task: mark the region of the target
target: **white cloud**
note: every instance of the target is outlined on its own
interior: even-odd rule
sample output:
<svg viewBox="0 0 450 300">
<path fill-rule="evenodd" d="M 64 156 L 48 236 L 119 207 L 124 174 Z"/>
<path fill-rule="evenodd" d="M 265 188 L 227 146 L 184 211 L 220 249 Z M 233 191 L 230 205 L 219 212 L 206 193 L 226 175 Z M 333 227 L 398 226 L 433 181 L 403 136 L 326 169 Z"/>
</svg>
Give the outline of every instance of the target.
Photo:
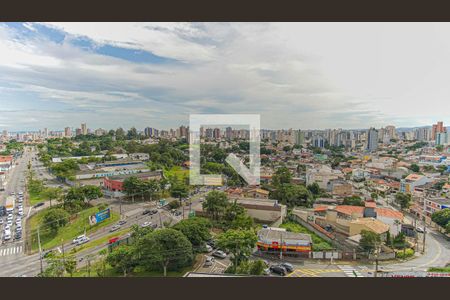
<svg viewBox="0 0 450 300">
<path fill-rule="evenodd" d="M 297 23 L 52 23 L 44 25 L 65 31 L 68 36 L 60 45 L 42 37 L 18 39 L 10 28 L 0 25 L 0 82 L 14 87 L 14 91 L 38 95 L 36 100 L 44 106 L 53 103 L 87 110 L 79 115 L 65 119 L 92 118 L 103 127 L 114 126 L 116 120 L 102 116 L 123 117 L 119 122 L 140 126 L 156 121 L 161 122 L 152 126 L 175 126 L 187 122 L 189 113 L 208 112 L 235 113 L 262 113 L 262 127 L 308 128 L 357 127 L 381 126 L 391 123 L 401 125 L 427 125 L 439 119 L 450 121 L 450 113 L 447 102 L 450 97 L 450 89 L 446 81 L 450 74 L 450 44 L 447 40 L 450 28 L 448 24 Z M 76 48 L 70 41 L 75 37 L 87 37 L 99 45 L 109 45 L 150 52 L 159 56 L 183 61 L 183 64 L 140 64 Z M 64 124 L 45 116 L 39 116 L 59 126 L 64 128 Z M 33 24 L 26 24 L 27 28 L 38 31 Z M 60 110 L 59 114 L 69 116 L 70 112 Z M 96 109 L 99 119 L 90 109 Z"/>
</svg>

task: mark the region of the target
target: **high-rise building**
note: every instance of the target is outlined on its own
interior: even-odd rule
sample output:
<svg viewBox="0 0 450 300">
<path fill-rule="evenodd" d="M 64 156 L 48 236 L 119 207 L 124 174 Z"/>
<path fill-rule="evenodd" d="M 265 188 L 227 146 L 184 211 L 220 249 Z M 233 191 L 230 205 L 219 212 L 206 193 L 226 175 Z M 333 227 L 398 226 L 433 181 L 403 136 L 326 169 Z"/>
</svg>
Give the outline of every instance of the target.
<svg viewBox="0 0 450 300">
<path fill-rule="evenodd" d="M 81 126 L 81 134 L 83 135 L 87 135 L 88 133 L 86 123 L 82 123 Z"/>
<path fill-rule="evenodd" d="M 103 128 L 100 128 L 96 129 L 94 133 L 95 133 L 96 136 L 101 136 L 106 134 L 106 130 L 102 129 Z"/>
<path fill-rule="evenodd" d="M 220 134 L 220 130 L 219 128 L 215 128 L 213 132 L 213 137 L 214 139 L 218 139 L 222 136 Z"/>
<path fill-rule="evenodd" d="M 48 138 L 49 137 L 48 128 L 44 128 L 44 133 L 43 131 L 44 138 Z"/>
<path fill-rule="evenodd" d="M 231 127 L 227 127 L 225 131 L 225 135 L 226 139 L 230 140 L 231 138 L 232 140 L 233 132 L 233 131 Z"/>
<path fill-rule="evenodd" d="M 3 133 L 2 134 L 4 138 L 8 137 L 8 131 L 7 130 L 3 130 Z"/>
<path fill-rule="evenodd" d="M 434 140 L 436 139 L 438 133 L 446 132 L 446 128 L 444 126 L 442 121 L 440 121 L 436 123 L 438 124 L 433 124 L 432 126 L 431 139 Z"/>
<path fill-rule="evenodd" d="M 440 145 L 445 146 L 449 144 L 449 133 L 447 132 L 438 132 L 436 135 L 436 141 L 435 139 L 436 145 Z"/>
<path fill-rule="evenodd" d="M 366 144 L 366 150 L 371 151 L 375 151 L 378 147 L 378 131 L 374 128 L 370 128 L 367 133 Z"/>
<path fill-rule="evenodd" d="M 72 132 L 70 127 L 66 127 L 64 131 L 65 138 L 66 137 L 70 137 L 72 136 Z"/>
<path fill-rule="evenodd" d="M 187 138 L 188 134 L 187 132 L 187 128 L 183 125 L 181 127 L 180 125 L 179 132 L 179 137 L 182 138 Z"/>
<path fill-rule="evenodd" d="M 294 141 L 296 145 L 301 145 L 303 144 L 305 139 L 304 132 L 300 131 L 302 130 L 297 130 L 294 135 Z"/>
<path fill-rule="evenodd" d="M 312 140 L 312 144 L 314 147 L 323 148 L 325 147 L 326 143 L 326 139 L 323 137 L 319 135 L 315 136 L 314 136 Z"/>
<path fill-rule="evenodd" d="M 76 130 L 76 136 L 82 135 L 82 129 L 78 128 Z"/>
</svg>

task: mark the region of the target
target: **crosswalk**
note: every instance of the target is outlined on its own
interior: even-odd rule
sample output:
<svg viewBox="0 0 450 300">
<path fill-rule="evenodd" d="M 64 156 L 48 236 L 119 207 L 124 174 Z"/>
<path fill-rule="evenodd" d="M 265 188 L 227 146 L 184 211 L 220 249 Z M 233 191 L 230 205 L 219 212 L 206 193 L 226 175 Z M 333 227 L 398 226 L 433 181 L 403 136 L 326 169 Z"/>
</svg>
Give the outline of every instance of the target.
<svg viewBox="0 0 450 300">
<path fill-rule="evenodd" d="M 315 269 L 309 268 L 311 269 L 305 268 L 300 268 L 302 269 L 297 269 L 287 275 L 289 277 L 320 277 L 324 276 L 321 274 L 330 273 L 328 274 L 334 273 L 338 273 L 343 272 L 339 269 Z"/>
<path fill-rule="evenodd" d="M 22 253 L 23 249 L 23 247 L 21 244 L 20 246 L 2 247 L 0 247 L 0 257 L 3 256 L 16 255 Z"/>
<path fill-rule="evenodd" d="M 361 273 L 352 266 L 350 265 L 340 265 L 339 268 L 340 269 L 344 272 L 347 277 L 364 277 Z"/>
</svg>

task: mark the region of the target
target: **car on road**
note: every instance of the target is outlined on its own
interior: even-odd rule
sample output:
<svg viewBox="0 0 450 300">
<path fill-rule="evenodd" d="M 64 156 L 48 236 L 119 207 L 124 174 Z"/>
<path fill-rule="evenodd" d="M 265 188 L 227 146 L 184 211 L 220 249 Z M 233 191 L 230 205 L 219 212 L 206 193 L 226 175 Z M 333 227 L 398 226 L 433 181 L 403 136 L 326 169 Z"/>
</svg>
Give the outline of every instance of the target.
<svg viewBox="0 0 450 300">
<path fill-rule="evenodd" d="M 275 274 L 282 276 L 286 276 L 287 272 L 285 268 L 279 265 L 274 265 L 270 267 L 270 271 Z"/>
<path fill-rule="evenodd" d="M 84 236 L 83 238 L 79 239 L 76 243 L 77 246 L 81 245 L 88 242 L 90 239 L 88 237 Z"/>
<path fill-rule="evenodd" d="M 154 209 L 150 211 L 150 215 L 153 215 L 158 213 L 158 210 Z"/>
<path fill-rule="evenodd" d="M 174 216 L 179 216 L 183 213 L 180 211 L 175 211 L 174 214 Z"/>
<path fill-rule="evenodd" d="M 418 233 L 424 233 L 424 229 L 420 227 L 417 227 L 416 230 Z"/>
<path fill-rule="evenodd" d="M 214 255 L 212 256 L 223 259 L 227 257 L 227 254 L 221 250 L 217 250 L 211 254 Z"/>
<path fill-rule="evenodd" d="M 32 207 L 37 208 L 44 205 L 46 203 L 43 202 L 41 202 L 36 204 Z"/>
<path fill-rule="evenodd" d="M 285 262 L 279 264 L 280 266 L 285 268 L 287 272 L 289 272 L 290 273 L 294 271 L 294 268 L 292 264 Z"/>
<path fill-rule="evenodd" d="M 56 251 L 53 250 L 49 250 L 43 253 L 42 254 L 42 258 L 46 258 L 48 257 Z"/>
<path fill-rule="evenodd" d="M 148 227 L 152 225 L 152 222 L 147 222 L 149 221 L 145 222 L 142 224 L 141 223 L 141 227 L 145 227 L 143 228 Z"/>
<path fill-rule="evenodd" d="M 128 222 L 125 220 L 120 220 L 117 224 L 121 226 L 122 225 L 126 224 Z"/>
<path fill-rule="evenodd" d="M 78 243 L 78 241 L 83 239 L 87 236 L 83 235 L 81 235 L 79 236 L 74 239 L 73 239 L 72 243 L 74 244 Z"/>
<path fill-rule="evenodd" d="M 147 209 L 145 209 L 142 213 L 142 215 L 145 215 L 150 214 L 151 210 Z"/>
<path fill-rule="evenodd" d="M 118 230 L 119 228 L 120 230 L 120 225 L 115 225 L 111 227 L 110 232 L 113 232 Z"/>
<path fill-rule="evenodd" d="M 208 267 L 213 265 L 215 259 L 213 258 L 215 257 L 207 256 L 206 255 L 205 264 L 204 262 L 204 267 Z"/>
<path fill-rule="evenodd" d="M 6 241 L 11 239 L 11 231 L 9 230 L 5 230 L 4 235 L 4 240 Z"/>
</svg>

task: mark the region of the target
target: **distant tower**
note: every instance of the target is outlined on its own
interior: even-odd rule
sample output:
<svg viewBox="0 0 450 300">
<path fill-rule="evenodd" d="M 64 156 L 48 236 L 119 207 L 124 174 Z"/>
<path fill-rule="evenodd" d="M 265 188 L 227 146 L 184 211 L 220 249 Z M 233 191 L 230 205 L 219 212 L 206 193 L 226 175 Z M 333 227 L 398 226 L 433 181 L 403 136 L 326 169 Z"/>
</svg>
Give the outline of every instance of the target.
<svg viewBox="0 0 450 300">
<path fill-rule="evenodd" d="M 82 123 L 81 126 L 81 134 L 86 135 L 87 135 L 88 131 L 87 133 L 87 128 L 86 123 Z"/>
<path fill-rule="evenodd" d="M 367 137 L 367 141 L 366 150 L 370 151 L 374 151 L 377 149 L 378 145 L 378 131 L 374 128 L 370 128 L 368 131 Z"/>
</svg>

